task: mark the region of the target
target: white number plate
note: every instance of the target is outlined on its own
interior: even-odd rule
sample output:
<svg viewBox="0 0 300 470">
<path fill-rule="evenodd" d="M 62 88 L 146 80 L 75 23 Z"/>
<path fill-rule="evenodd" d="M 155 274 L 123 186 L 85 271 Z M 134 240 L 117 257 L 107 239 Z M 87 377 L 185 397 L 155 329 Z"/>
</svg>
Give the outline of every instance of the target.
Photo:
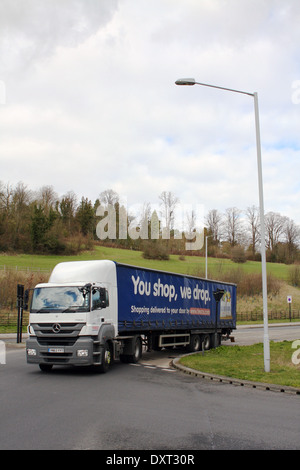
<svg viewBox="0 0 300 470">
<path fill-rule="evenodd" d="M 62 347 L 50 347 L 52 348 L 48 348 L 48 352 L 51 353 L 64 353 L 64 348 Z"/>
</svg>

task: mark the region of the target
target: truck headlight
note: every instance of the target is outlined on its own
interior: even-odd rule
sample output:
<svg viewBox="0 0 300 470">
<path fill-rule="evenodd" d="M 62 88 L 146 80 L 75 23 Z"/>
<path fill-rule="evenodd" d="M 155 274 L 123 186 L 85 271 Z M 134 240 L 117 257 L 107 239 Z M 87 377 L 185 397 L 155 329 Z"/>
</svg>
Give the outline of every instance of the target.
<svg viewBox="0 0 300 470">
<path fill-rule="evenodd" d="M 77 356 L 80 357 L 87 357 L 89 354 L 89 350 L 87 349 L 80 349 L 82 350 L 77 350 Z"/>
<path fill-rule="evenodd" d="M 36 334 L 35 333 L 33 327 L 30 325 L 28 325 L 27 328 L 27 333 L 32 336 Z"/>
<path fill-rule="evenodd" d="M 27 355 L 30 356 L 36 356 L 37 354 L 36 349 L 30 348 L 31 349 L 27 349 Z"/>
</svg>

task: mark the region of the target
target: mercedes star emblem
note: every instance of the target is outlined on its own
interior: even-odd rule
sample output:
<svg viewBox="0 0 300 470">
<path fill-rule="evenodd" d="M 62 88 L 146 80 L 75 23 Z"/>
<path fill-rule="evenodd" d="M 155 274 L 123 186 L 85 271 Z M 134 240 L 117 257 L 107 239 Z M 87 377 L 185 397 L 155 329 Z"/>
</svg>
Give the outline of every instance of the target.
<svg viewBox="0 0 300 470">
<path fill-rule="evenodd" d="M 59 333 L 61 329 L 61 328 L 60 324 L 53 324 L 52 329 L 54 333 Z"/>
</svg>

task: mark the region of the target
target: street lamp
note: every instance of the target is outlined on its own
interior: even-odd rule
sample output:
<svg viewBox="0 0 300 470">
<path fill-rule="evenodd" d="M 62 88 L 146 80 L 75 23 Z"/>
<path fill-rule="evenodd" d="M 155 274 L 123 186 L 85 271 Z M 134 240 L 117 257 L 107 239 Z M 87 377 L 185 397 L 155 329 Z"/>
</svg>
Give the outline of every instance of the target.
<svg viewBox="0 0 300 470">
<path fill-rule="evenodd" d="M 208 260 L 207 247 L 207 239 L 213 236 L 211 234 L 210 236 L 206 236 L 205 239 L 205 275 L 207 280 L 208 276 L 207 261 Z"/>
<path fill-rule="evenodd" d="M 268 318 L 267 295 L 267 284 L 266 261 L 265 238 L 264 204 L 263 197 L 262 165 L 261 160 L 261 151 L 260 130 L 259 121 L 258 100 L 258 96 L 256 92 L 252 93 L 242 91 L 218 86 L 197 82 L 196 82 L 194 78 L 188 78 L 176 80 L 175 85 L 181 85 L 192 86 L 196 84 L 207 87 L 238 93 L 250 96 L 254 98 L 254 109 L 255 115 L 256 137 L 257 157 L 258 175 L 259 199 L 260 213 L 261 237 L 261 252 L 262 274 L 263 307 L 264 331 L 264 366 L 265 372 L 270 372 L 270 350 L 268 328 Z"/>
</svg>

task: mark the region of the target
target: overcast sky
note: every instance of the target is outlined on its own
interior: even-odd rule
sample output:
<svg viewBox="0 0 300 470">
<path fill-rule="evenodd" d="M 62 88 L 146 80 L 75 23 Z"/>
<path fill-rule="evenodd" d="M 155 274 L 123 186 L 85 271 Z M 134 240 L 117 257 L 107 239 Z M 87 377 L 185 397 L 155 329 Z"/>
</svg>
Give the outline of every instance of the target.
<svg viewBox="0 0 300 470">
<path fill-rule="evenodd" d="M 34 191 L 45 185 L 52 185 L 59 196 L 73 190 L 80 200 L 83 195 L 94 201 L 104 189 L 112 188 L 130 205 L 157 204 L 161 191 L 172 191 L 184 205 L 203 205 L 205 213 L 215 208 L 222 212 L 231 207 L 242 209 L 259 204 L 258 195 L 254 109 L 253 97 L 199 86 L 181 87 L 174 85 L 177 78 L 193 77 L 200 82 L 258 93 L 261 131 L 265 212 L 273 211 L 289 217 L 300 225 L 300 2 L 295 0 L 0 0 L 0 182 L 15 185 L 21 181 Z"/>
</svg>

